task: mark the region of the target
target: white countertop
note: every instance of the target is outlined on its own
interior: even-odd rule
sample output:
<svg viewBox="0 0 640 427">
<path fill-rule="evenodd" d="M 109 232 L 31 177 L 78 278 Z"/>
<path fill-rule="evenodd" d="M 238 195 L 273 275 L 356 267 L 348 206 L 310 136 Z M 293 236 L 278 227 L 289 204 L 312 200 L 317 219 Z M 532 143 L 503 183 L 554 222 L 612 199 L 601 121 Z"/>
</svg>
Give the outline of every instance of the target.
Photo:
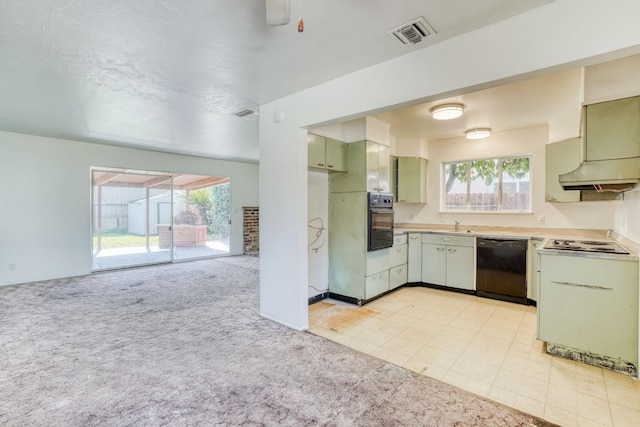
<svg viewBox="0 0 640 427">
<path fill-rule="evenodd" d="M 630 245 L 607 236 L 607 230 L 567 229 L 499 227 L 458 225 L 459 231 L 455 231 L 453 225 L 444 226 L 431 224 L 396 224 L 395 233 L 400 234 L 412 232 L 429 233 L 435 233 L 485 238 L 500 238 L 541 239 L 545 240 L 538 247 L 537 252 L 569 256 L 615 259 L 630 261 L 639 261 L 637 245 Z M 615 242 L 621 245 L 630 252 L 630 255 L 556 250 L 543 248 L 547 239 L 594 240 Z"/>
</svg>

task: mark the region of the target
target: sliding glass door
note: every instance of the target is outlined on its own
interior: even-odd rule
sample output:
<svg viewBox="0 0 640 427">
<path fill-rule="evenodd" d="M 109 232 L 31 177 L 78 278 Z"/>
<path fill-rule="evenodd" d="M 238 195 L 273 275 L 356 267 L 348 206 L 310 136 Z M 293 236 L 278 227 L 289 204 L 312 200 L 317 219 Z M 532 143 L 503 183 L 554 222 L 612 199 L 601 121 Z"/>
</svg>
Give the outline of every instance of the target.
<svg viewBox="0 0 640 427">
<path fill-rule="evenodd" d="M 207 176 L 183 175 L 174 177 L 174 220 L 173 233 L 174 259 L 179 260 L 225 254 L 229 252 L 229 178 Z"/>
<path fill-rule="evenodd" d="M 229 254 L 229 178 L 221 177 L 126 170 L 110 168 L 93 168 L 92 173 L 92 197 L 93 271 L 168 262 Z"/>
</svg>

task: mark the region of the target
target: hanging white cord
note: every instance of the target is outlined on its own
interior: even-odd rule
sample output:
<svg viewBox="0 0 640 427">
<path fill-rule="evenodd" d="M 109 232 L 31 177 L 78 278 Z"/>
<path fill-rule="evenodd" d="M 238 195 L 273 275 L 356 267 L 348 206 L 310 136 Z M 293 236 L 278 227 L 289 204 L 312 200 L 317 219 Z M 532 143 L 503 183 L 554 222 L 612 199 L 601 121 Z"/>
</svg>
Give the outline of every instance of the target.
<svg viewBox="0 0 640 427">
<path fill-rule="evenodd" d="M 308 227 L 316 231 L 315 238 L 308 246 L 309 250 L 313 251 L 317 253 L 319 249 L 323 247 L 326 242 L 326 238 L 318 247 L 312 248 L 312 246 L 318 242 L 326 230 L 322 218 L 319 217 L 312 219 L 308 222 Z"/>
</svg>

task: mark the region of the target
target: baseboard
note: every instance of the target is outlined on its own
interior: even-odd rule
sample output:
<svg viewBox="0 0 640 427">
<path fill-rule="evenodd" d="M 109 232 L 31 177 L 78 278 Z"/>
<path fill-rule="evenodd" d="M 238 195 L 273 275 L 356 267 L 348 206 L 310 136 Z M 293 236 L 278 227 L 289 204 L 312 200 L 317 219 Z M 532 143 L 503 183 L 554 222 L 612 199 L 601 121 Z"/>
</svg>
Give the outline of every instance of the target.
<svg viewBox="0 0 640 427">
<path fill-rule="evenodd" d="M 319 294 L 308 298 L 308 304 L 311 305 L 324 299 L 329 298 L 330 293 L 328 292 L 323 292 Z"/>
<path fill-rule="evenodd" d="M 329 292 L 329 298 L 354 304 L 358 305 L 362 305 L 363 301 L 357 298 L 355 298 Z"/>
<path fill-rule="evenodd" d="M 527 298 L 517 297 L 499 294 L 483 291 L 476 291 L 477 296 L 482 297 L 509 302 L 525 305 L 529 305 L 529 301 Z"/>
<path fill-rule="evenodd" d="M 467 294 L 472 295 L 476 295 L 476 291 L 474 290 L 470 290 L 450 287 L 448 286 L 439 285 L 426 283 L 422 282 L 424 283 L 420 283 L 412 284 L 412 286 L 420 286 L 425 287 L 442 290 L 454 292 Z"/>
</svg>

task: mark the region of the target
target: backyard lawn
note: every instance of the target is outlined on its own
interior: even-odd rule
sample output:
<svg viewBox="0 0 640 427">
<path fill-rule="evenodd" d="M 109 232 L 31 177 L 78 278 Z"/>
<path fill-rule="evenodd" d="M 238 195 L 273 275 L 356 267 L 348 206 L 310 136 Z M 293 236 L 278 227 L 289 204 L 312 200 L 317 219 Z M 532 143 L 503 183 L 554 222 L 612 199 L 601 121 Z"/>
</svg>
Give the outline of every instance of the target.
<svg viewBox="0 0 640 427">
<path fill-rule="evenodd" d="M 101 249 L 109 249 L 127 247 L 144 247 L 146 244 L 146 240 L 145 236 L 132 234 L 103 234 L 101 240 Z M 149 246 L 158 246 L 158 235 L 151 235 L 149 238 Z M 93 241 L 93 247 L 97 249 L 97 236 L 94 234 Z"/>
</svg>

